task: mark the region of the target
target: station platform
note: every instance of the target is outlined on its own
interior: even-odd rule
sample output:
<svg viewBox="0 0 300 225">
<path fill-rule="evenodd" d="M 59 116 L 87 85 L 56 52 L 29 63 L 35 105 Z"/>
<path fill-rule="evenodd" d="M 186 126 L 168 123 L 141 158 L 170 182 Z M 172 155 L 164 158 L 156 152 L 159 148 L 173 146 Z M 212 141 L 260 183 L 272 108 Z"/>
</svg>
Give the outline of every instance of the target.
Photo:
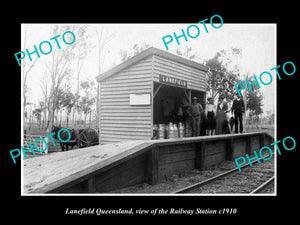
<svg viewBox="0 0 300 225">
<path fill-rule="evenodd" d="M 23 160 L 22 182 L 23 184 L 23 194 L 66 193 L 103 193 L 132 185 L 146 182 L 152 185 L 159 183 L 166 176 L 176 174 L 194 169 L 202 170 L 211 166 L 219 164 L 226 160 L 233 160 L 246 154 L 250 154 L 264 146 L 268 146 L 274 141 L 273 137 L 264 132 L 252 132 L 254 133 L 233 134 L 193 137 L 173 139 L 151 140 L 143 140 L 123 142 L 111 144 L 99 145 L 86 148 L 72 150 L 64 152 L 58 152 Z"/>
</svg>

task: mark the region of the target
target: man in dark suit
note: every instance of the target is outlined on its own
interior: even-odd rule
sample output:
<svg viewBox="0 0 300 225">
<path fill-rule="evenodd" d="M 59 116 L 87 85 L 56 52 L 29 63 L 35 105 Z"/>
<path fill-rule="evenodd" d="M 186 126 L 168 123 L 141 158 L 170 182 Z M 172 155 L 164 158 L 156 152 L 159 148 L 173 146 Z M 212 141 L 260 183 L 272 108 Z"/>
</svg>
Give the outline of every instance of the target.
<svg viewBox="0 0 300 225">
<path fill-rule="evenodd" d="M 245 111 L 245 105 L 243 100 L 241 96 L 237 95 L 237 99 L 234 100 L 233 103 L 231 111 L 234 112 L 235 126 L 235 133 L 238 133 L 238 123 L 240 128 L 240 133 L 243 133 L 243 121 L 242 115 Z"/>
</svg>

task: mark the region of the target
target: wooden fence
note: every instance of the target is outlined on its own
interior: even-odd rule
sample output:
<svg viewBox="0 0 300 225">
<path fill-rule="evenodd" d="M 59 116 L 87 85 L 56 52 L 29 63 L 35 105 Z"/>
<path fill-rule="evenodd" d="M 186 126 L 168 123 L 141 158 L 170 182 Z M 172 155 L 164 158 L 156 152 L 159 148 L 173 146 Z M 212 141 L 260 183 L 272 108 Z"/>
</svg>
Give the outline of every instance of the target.
<svg viewBox="0 0 300 225">
<path fill-rule="evenodd" d="M 34 149 L 35 149 L 35 141 L 36 143 L 36 147 L 40 150 L 42 150 L 46 147 L 44 142 L 42 141 L 38 141 L 37 143 L 36 140 L 41 139 L 45 139 L 45 136 L 33 135 L 24 135 L 23 142 L 23 146 L 24 150 L 30 149 L 29 142 Z M 34 151 L 37 154 L 47 154 L 48 152 L 49 146 L 47 146 L 47 148 L 44 152 Z M 33 154 L 30 151 L 25 153 L 27 154 L 28 153 Z"/>
</svg>

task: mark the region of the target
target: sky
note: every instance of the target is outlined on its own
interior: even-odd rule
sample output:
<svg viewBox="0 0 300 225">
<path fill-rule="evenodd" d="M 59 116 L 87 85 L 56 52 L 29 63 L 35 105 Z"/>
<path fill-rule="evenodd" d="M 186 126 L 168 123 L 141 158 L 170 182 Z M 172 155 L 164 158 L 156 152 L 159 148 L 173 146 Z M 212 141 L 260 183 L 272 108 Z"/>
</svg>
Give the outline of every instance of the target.
<svg viewBox="0 0 300 225">
<path fill-rule="evenodd" d="M 192 39 L 188 37 L 187 43 L 183 38 L 179 38 L 180 46 L 174 41 L 168 45 L 168 51 L 175 54 L 175 50 L 180 47 L 188 46 L 200 57 L 200 61 L 206 60 L 214 57 L 216 53 L 222 50 L 229 50 L 232 48 L 240 48 L 242 53 L 241 57 L 233 61 L 239 65 L 242 76 L 248 73 L 252 76 L 257 76 L 264 71 L 269 71 L 276 78 L 275 71 L 270 71 L 270 69 L 276 66 L 276 24 L 231 24 L 225 23 L 218 29 L 214 29 L 208 22 L 206 25 L 208 29 L 208 33 L 206 33 L 202 25 L 196 22 L 189 24 L 185 23 L 179 24 L 74 24 L 88 26 L 89 42 L 93 46 L 90 50 L 82 70 L 82 75 L 80 79 L 85 79 L 94 80 L 98 73 L 98 41 L 96 31 L 99 27 L 103 27 L 103 36 L 110 40 L 102 49 L 104 58 L 103 65 L 100 72 L 104 72 L 121 62 L 120 55 L 120 50 L 133 52 L 133 44 L 141 45 L 144 43 L 162 50 L 166 50 L 162 37 L 176 33 L 179 37 L 182 28 L 186 32 L 188 26 L 195 23 L 199 27 L 200 35 L 196 38 Z M 54 24 L 22 24 L 21 50 L 23 51 L 27 48 L 33 51 L 33 45 L 38 46 L 43 41 L 49 41 L 54 35 L 50 32 Z M 48 55 L 43 55 L 39 58 L 28 76 L 29 97 L 31 102 L 37 103 L 42 98 L 40 84 L 42 77 L 48 75 L 45 73 L 47 60 L 51 57 L 51 53 Z M 266 86 L 262 85 L 260 89 L 264 96 L 264 104 L 263 111 L 274 110 L 276 91 L 275 93 L 276 79 L 273 79 L 272 83 Z M 25 30 L 26 26 L 26 41 L 24 44 Z M 61 48 L 67 48 L 68 46 L 62 44 Z M 220 26 L 216 22 L 214 26 Z M 200 17 L 198 21 L 202 20 Z"/>
</svg>

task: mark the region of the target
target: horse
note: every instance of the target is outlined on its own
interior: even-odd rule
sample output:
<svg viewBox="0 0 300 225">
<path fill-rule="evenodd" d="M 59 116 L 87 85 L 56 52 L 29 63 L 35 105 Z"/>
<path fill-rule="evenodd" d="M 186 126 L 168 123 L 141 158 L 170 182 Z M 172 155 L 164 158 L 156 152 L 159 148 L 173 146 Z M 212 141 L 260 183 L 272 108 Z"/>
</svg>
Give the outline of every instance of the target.
<svg viewBox="0 0 300 225">
<path fill-rule="evenodd" d="M 65 148 L 63 147 L 66 147 L 66 151 L 70 150 L 69 149 L 69 147 L 70 145 L 72 150 L 75 145 L 79 145 L 77 143 L 77 133 L 75 129 L 68 129 L 71 135 L 71 137 L 69 141 L 67 142 L 61 142 L 58 138 L 58 131 L 62 129 L 64 127 L 57 126 L 53 126 L 52 131 L 52 133 L 55 132 L 54 138 L 59 140 L 59 141 L 62 151 L 65 151 Z M 67 140 L 69 137 L 69 135 L 67 131 L 63 130 L 60 133 L 60 138 L 63 140 Z M 64 129 L 66 129 L 65 127 Z"/>
</svg>

